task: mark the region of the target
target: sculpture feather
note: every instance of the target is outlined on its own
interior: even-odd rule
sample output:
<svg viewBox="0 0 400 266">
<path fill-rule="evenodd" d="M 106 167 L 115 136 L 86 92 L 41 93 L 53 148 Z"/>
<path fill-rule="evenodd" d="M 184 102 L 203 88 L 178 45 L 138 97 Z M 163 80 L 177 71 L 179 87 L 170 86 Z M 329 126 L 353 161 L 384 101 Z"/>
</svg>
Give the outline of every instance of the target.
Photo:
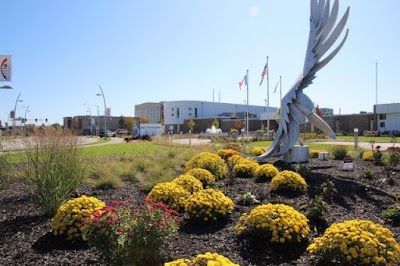
<svg viewBox="0 0 400 266">
<path fill-rule="evenodd" d="M 338 16 L 339 4 L 339 0 L 335 0 L 332 9 L 330 9 L 330 0 L 311 0 L 310 5 L 311 12 L 310 19 L 310 29 L 308 42 L 303 70 L 294 84 L 285 96 L 281 99 L 281 105 L 279 123 L 279 127 L 276 133 L 272 144 L 266 152 L 259 156 L 253 157 L 257 161 L 262 162 L 271 156 L 279 156 L 284 154 L 292 148 L 298 139 L 300 130 L 299 125 L 309 122 L 313 123 L 316 127 L 326 133 L 332 138 L 336 138 L 334 133 L 327 123 L 315 114 L 315 106 L 311 99 L 303 93 L 303 89 L 311 85 L 316 73 L 332 60 L 342 47 L 347 39 L 348 33 L 348 28 L 343 39 L 337 47 L 327 56 L 322 61 L 321 59 L 335 43 L 341 34 L 347 22 L 350 8 L 348 7 L 345 13 L 335 27 L 335 24 Z"/>
</svg>

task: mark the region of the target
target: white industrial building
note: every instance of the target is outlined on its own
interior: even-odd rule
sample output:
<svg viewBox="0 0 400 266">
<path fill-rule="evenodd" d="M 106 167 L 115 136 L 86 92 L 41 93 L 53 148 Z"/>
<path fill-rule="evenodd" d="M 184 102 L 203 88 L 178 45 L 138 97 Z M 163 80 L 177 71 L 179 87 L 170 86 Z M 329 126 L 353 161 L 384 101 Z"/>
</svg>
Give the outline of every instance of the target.
<svg viewBox="0 0 400 266">
<path fill-rule="evenodd" d="M 377 130 L 381 133 L 387 133 L 395 131 L 400 131 L 400 103 L 393 103 L 389 104 L 380 104 L 374 105 L 374 112 L 376 116 L 377 120 L 377 126 L 376 124 Z"/>
<path fill-rule="evenodd" d="M 159 103 L 146 103 L 135 105 L 135 117 L 140 117 L 144 116 L 148 117 L 151 123 L 159 123 L 160 121 L 164 121 L 164 125 L 168 126 L 171 125 L 180 125 L 184 124 L 184 121 L 190 119 L 217 118 L 246 118 L 247 107 L 249 112 L 249 118 L 256 118 L 262 120 L 266 120 L 269 114 L 270 119 L 273 119 L 278 109 L 274 107 L 256 106 L 252 105 L 224 103 L 203 101 L 164 101 Z"/>
</svg>

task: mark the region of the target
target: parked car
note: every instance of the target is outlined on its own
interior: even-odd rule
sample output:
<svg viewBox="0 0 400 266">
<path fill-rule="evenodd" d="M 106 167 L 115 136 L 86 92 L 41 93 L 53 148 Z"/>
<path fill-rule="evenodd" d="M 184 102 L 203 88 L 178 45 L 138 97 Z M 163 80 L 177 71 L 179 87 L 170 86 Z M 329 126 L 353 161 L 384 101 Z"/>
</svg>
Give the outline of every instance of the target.
<svg viewBox="0 0 400 266">
<path fill-rule="evenodd" d="M 107 137 L 111 137 L 115 136 L 115 133 L 109 130 L 106 131 Z M 100 131 L 99 134 L 99 136 L 100 138 L 105 137 L 105 133 L 104 131 Z"/>
<path fill-rule="evenodd" d="M 114 133 L 114 137 L 120 135 L 128 135 L 128 130 L 126 129 L 117 129 Z"/>
</svg>

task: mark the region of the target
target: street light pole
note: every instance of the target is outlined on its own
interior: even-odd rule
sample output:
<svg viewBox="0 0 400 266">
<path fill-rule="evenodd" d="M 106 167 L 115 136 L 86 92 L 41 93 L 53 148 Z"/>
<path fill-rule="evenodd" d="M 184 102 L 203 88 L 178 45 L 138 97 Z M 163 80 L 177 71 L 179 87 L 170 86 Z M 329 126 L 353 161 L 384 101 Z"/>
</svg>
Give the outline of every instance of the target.
<svg viewBox="0 0 400 266">
<path fill-rule="evenodd" d="M 107 134 L 106 129 L 107 131 L 106 117 L 107 113 L 106 115 L 107 111 L 106 102 L 105 98 L 104 93 L 101 86 L 99 85 L 101 92 L 101 96 L 103 97 L 104 105 L 104 135 L 105 139 L 107 138 Z M 100 96 L 100 94 L 97 94 L 97 96 Z"/>
<path fill-rule="evenodd" d="M 24 120 L 23 130 L 25 135 L 26 125 L 26 116 L 28 111 L 31 111 L 27 109 L 29 109 L 29 105 L 28 105 L 25 111 Z"/>
<path fill-rule="evenodd" d="M 90 134 L 92 138 L 92 128 L 93 130 L 92 122 L 93 118 L 92 120 L 92 115 L 91 110 L 89 106 L 88 107 L 87 105 L 90 116 Z"/>
<path fill-rule="evenodd" d="M 19 93 L 15 103 L 14 110 L 13 126 L 13 137 L 15 137 L 15 133 L 16 121 L 16 112 L 17 104 L 19 100 L 19 98 L 21 94 L 22 93 Z"/>
</svg>

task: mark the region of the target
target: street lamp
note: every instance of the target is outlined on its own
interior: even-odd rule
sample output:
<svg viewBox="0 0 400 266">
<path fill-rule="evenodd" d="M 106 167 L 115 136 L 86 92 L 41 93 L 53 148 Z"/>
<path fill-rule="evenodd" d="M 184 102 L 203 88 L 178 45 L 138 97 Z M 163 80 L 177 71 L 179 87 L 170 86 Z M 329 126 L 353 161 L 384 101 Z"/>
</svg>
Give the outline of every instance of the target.
<svg viewBox="0 0 400 266">
<path fill-rule="evenodd" d="M 99 85 L 101 92 L 101 94 L 99 93 L 96 94 L 96 96 L 101 96 L 103 97 L 104 105 L 104 136 L 106 140 L 107 137 L 107 131 L 106 133 L 107 129 L 106 120 L 107 111 L 106 102 L 105 98 L 104 93 L 101 86 Z"/>
<path fill-rule="evenodd" d="M 24 121 L 23 129 L 25 135 L 26 123 L 26 118 L 27 112 L 30 112 L 29 108 L 29 104 L 26 108 L 24 118 L 24 119 L 23 123 Z"/>
<path fill-rule="evenodd" d="M 5 85 L 6 86 L 1 86 L 0 89 L 13 89 L 13 87 Z"/>
<path fill-rule="evenodd" d="M 92 123 L 92 119 L 93 121 L 91 110 L 89 106 L 86 107 L 88 107 L 88 111 L 90 115 L 90 134 L 92 137 L 92 130 L 93 128 Z"/>
<path fill-rule="evenodd" d="M 96 136 L 100 135 L 99 134 L 99 118 L 100 116 L 99 105 L 88 104 L 86 103 L 83 105 L 90 106 L 95 106 L 97 109 L 97 118 L 95 120 L 97 119 L 97 126 L 96 124 L 96 120 L 95 122 L 96 132 Z"/>
<path fill-rule="evenodd" d="M 16 110 L 18 102 L 22 102 L 22 100 L 19 100 L 19 98 L 21 94 L 20 92 L 16 100 L 14 108 L 14 112 L 13 127 L 13 137 L 15 137 L 15 133 L 16 121 Z"/>
</svg>

